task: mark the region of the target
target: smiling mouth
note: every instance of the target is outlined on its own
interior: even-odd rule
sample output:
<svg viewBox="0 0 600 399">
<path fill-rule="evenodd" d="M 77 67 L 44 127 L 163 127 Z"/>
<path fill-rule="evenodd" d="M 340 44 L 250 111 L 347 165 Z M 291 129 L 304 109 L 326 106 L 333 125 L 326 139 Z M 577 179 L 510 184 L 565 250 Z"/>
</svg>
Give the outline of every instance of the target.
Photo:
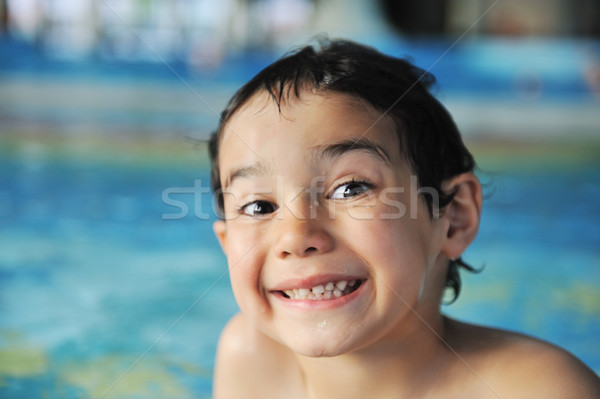
<svg viewBox="0 0 600 399">
<path fill-rule="evenodd" d="M 283 296 L 283 297 L 294 300 L 327 300 L 339 298 L 349 294 L 357 290 L 364 281 L 365 280 L 342 280 L 335 282 L 330 282 L 324 285 L 318 285 L 312 288 L 306 288 L 290 289 L 279 291 Z"/>
</svg>

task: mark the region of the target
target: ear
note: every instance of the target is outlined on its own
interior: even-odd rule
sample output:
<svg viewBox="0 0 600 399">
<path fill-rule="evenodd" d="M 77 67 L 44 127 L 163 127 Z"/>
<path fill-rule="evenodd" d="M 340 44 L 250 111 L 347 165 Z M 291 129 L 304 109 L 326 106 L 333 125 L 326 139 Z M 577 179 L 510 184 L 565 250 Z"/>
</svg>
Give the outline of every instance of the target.
<svg viewBox="0 0 600 399">
<path fill-rule="evenodd" d="M 226 235 L 226 225 L 225 221 L 221 220 L 219 220 L 213 223 L 213 230 L 218 240 L 225 255 L 227 254 Z"/>
<path fill-rule="evenodd" d="M 444 185 L 444 189 L 451 192 L 457 190 L 456 194 L 452 201 L 449 203 L 444 211 L 443 216 L 448 222 L 448 228 L 442 251 L 449 259 L 456 259 L 462 254 L 475 238 L 479 229 L 482 205 L 482 194 L 481 185 L 477 177 L 472 173 L 465 173 L 448 180 Z"/>
</svg>

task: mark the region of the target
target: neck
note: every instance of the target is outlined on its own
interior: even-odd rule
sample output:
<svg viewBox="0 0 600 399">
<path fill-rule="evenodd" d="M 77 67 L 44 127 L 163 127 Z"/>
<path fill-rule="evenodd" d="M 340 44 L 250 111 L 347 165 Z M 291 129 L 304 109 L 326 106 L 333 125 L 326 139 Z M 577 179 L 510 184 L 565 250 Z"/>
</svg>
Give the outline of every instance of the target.
<svg viewBox="0 0 600 399">
<path fill-rule="evenodd" d="M 448 358 L 448 350 L 444 342 L 445 324 L 442 316 L 426 321 L 415 314 L 408 326 L 404 325 L 400 331 L 396 331 L 388 338 L 368 347 L 343 355 L 325 358 L 314 358 L 298 356 L 298 362 L 303 376 L 308 397 L 316 399 L 323 398 L 384 397 L 422 397 L 427 388 L 433 386 Z"/>
</svg>

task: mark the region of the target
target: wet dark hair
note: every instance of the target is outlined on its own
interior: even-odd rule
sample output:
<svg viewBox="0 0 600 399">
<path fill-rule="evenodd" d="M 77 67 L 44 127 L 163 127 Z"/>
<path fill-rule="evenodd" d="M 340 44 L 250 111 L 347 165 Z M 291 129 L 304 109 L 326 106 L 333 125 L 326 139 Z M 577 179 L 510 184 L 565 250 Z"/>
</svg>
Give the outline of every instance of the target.
<svg viewBox="0 0 600 399">
<path fill-rule="evenodd" d="M 400 150 L 418 178 L 419 187 L 433 188 L 439 195 L 439 204 L 434 204 L 432 196 L 422 195 L 431 217 L 451 202 L 457 191 L 444 192 L 441 186 L 444 181 L 460 174 L 473 171 L 475 167 L 474 159 L 463 143 L 461 136 L 452 118 L 446 109 L 428 90 L 436 82 L 433 75 L 413 65 L 409 61 L 385 55 L 372 48 L 349 41 L 321 39 L 316 45 L 307 45 L 287 54 L 264 69 L 236 92 L 222 113 L 217 131 L 212 135 L 209 146 L 212 167 L 211 182 L 219 211 L 223 212 L 224 203 L 221 188 L 218 160 L 220 141 L 225 125 L 236 112 L 256 94 L 262 91 L 268 92 L 281 110 L 281 103 L 292 96 L 300 97 L 303 91 L 332 92 L 347 95 L 366 102 L 376 110 L 393 119 L 400 142 Z M 450 261 L 445 286 L 452 290 L 454 295 L 450 303 L 458 297 L 461 287 L 459 266 L 472 271 L 476 270 L 459 258 Z"/>
</svg>

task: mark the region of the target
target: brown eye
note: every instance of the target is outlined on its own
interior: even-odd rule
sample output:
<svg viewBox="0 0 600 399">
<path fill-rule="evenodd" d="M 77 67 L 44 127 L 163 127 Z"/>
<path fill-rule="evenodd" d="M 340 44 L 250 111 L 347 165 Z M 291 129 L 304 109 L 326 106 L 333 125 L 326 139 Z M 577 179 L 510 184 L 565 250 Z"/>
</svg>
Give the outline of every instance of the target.
<svg viewBox="0 0 600 399">
<path fill-rule="evenodd" d="M 240 212 L 247 215 L 252 216 L 256 216 L 267 215 L 276 211 L 278 206 L 267 201 L 259 200 L 248 203 L 240 208 Z"/>
<path fill-rule="evenodd" d="M 339 185 L 332 193 L 329 197 L 331 199 L 345 199 L 354 197 L 362 194 L 372 189 L 374 187 L 371 183 L 363 181 L 353 181 Z"/>
</svg>

